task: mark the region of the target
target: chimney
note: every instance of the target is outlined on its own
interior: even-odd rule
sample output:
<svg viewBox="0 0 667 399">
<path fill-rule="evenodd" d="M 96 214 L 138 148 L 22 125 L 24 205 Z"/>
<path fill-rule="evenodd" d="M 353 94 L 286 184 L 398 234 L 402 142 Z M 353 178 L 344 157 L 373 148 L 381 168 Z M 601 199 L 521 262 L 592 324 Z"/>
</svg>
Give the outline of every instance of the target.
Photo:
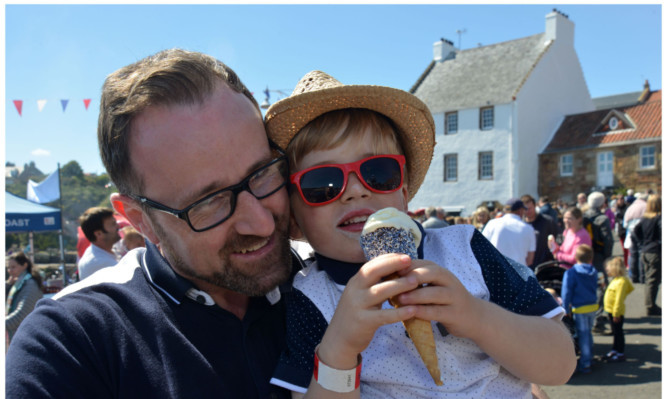
<svg viewBox="0 0 667 399">
<path fill-rule="evenodd" d="M 442 38 L 433 44 L 434 62 L 442 62 L 446 60 L 455 58 L 456 50 L 454 46 L 452 41 Z"/>
<path fill-rule="evenodd" d="M 638 99 L 638 102 L 641 103 L 645 102 L 648 98 L 651 92 L 650 90 L 650 86 L 647 79 L 646 81 L 645 79 L 644 88 Z"/>
<path fill-rule="evenodd" d="M 572 47 L 574 46 L 574 23 L 570 21 L 567 15 L 554 8 L 552 12 L 546 15 L 545 38 L 546 42 L 553 40 L 559 43 L 566 44 Z"/>
</svg>

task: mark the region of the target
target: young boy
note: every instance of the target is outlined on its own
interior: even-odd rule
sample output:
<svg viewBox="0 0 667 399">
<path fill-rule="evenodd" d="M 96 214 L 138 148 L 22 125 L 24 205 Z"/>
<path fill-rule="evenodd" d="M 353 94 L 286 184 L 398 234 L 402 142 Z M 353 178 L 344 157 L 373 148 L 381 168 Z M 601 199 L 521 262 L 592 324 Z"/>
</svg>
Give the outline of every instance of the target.
<svg viewBox="0 0 667 399">
<path fill-rule="evenodd" d="M 593 344 L 592 328 L 596 312 L 599 308 L 596 295 L 598 279 L 597 271 L 592 265 L 593 251 L 590 245 L 580 244 L 575 251 L 576 264 L 564 274 L 561 296 L 563 301 L 563 306 L 568 314 L 574 317 L 577 339 L 581 353 L 578 363 L 577 371 L 584 374 L 591 373 L 592 348 Z"/>
<path fill-rule="evenodd" d="M 272 105 L 265 117 L 269 137 L 287 151 L 292 173 L 290 197 L 295 226 L 315 250 L 315 255 L 295 278 L 288 302 L 288 345 L 271 382 L 292 389 L 294 398 L 307 391 L 314 397 L 359 397 L 357 377 L 362 364 L 358 355 L 363 351 L 364 365 L 360 375 L 362 397 L 418 397 L 531 398 L 530 382 L 553 385 L 567 382 L 575 366 L 573 343 L 559 320 L 564 312 L 523 266 L 507 260 L 472 226 L 462 225 L 424 231 L 418 250 L 420 259 L 411 261 L 406 255 L 386 254 L 366 263 L 359 241 L 364 222 L 372 212 L 391 206 L 403 211 L 423 181 L 432 156 L 434 144 L 434 124 L 428 108 L 414 96 L 400 90 L 376 86 L 345 86 L 326 74 L 315 70 L 301 79 L 291 96 Z M 414 317 L 437 322 L 436 347 L 444 384 L 436 387 L 399 320 Z M 400 309 L 393 309 L 385 300 L 399 293 Z M 401 267 L 402 278 L 390 281 L 381 280 Z M 337 379 L 354 382 L 347 387 Z M 391 261 L 401 266 L 387 267 Z M 313 352 L 317 366 L 313 371 Z M 416 285 L 429 285 L 415 290 Z"/>
</svg>

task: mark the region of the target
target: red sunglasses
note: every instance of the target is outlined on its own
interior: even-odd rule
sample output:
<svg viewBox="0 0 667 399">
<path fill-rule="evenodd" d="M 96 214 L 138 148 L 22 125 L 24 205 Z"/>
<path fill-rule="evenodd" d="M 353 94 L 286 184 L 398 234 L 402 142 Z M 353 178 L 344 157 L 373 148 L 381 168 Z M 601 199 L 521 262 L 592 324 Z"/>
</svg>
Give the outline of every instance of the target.
<svg viewBox="0 0 667 399">
<path fill-rule="evenodd" d="M 308 205 L 319 206 L 328 204 L 338 199 L 346 189 L 349 173 L 354 172 L 365 187 L 374 193 L 393 193 L 402 187 L 404 175 L 403 170 L 406 162 L 404 155 L 396 155 L 388 154 L 368 157 L 355 162 L 340 164 L 328 164 L 315 166 L 290 175 L 290 182 L 296 186 L 302 198 Z"/>
</svg>

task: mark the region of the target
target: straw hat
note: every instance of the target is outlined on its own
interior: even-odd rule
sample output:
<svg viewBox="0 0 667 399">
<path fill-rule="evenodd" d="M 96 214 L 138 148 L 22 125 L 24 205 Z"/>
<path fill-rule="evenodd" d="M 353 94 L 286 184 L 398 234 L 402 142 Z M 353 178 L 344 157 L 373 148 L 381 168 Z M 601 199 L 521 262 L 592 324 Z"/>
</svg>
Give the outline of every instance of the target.
<svg viewBox="0 0 667 399">
<path fill-rule="evenodd" d="M 326 73 L 319 71 L 311 71 L 302 78 L 290 96 L 275 103 L 267 110 L 265 117 L 267 133 L 272 140 L 282 148 L 286 148 L 294 136 L 306 125 L 319 116 L 330 111 L 351 108 L 357 108 L 373 110 L 391 119 L 398 128 L 399 139 L 407 160 L 408 186 L 408 200 L 413 198 L 423 181 L 432 159 L 435 142 L 434 122 L 428 107 L 414 95 L 401 90 L 382 86 L 366 85 L 344 85 Z"/>
</svg>

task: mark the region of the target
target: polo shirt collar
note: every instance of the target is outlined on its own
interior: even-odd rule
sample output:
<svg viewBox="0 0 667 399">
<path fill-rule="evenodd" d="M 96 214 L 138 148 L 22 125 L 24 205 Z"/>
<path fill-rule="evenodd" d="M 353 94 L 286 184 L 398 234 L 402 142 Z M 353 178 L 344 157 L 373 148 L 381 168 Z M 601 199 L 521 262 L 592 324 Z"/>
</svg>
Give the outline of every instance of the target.
<svg viewBox="0 0 667 399">
<path fill-rule="evenodd" d="M 187 297 L 195 301 L 204 305 L 211 306 L 215 305 L 213 298 L 204 291 L 198 289 L 188 280 L 176 273 L 168 262 L 162 255 L 156 245 L 146 239 L 146 250 L 141 265 L 152 284 L 160 291 L 177 304 L 179 304 Z M 269 303 L 275 304 L 281 299 L 281 294 L 291 290 L 291 279 L 265 295 Z M 301 269 L 305 267 L 302 261 L 296 252 L 292 249 L 292 275 Z"/>
</svg>

